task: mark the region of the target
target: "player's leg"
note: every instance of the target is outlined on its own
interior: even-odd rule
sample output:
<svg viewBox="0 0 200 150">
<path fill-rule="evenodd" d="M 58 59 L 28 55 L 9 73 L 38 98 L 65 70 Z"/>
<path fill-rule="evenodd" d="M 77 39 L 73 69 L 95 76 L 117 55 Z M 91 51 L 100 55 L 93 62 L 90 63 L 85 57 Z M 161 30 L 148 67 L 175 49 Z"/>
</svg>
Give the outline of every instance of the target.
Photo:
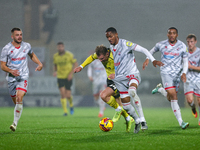
<svg viewBox="0 0 200 150">
<path fill-rule="evenodd" d="M 193 116 L 196 118 L 197 118 L 197 113 L 194 101 L 193 91 L 192 93 L 185 94 L 185 95 L 187 102 L 191 108 Z"/>
<path fill-rule="evenodd" d="M 135 126 L 134 133 L 138 133 L 140 129 L 140 120 L 136 112 L 135 111 L 134 107 L 132 106 L 130 100 L 130 96 L 128 94 L 124 94 L 122 95 L 121 93 L 120 97 L 121 95 L 121 99 L 124 110 L 126 110 L 126 111 L 130 116 L 134 118 L 135 122 Z M 132 120 L 131 123 L 133 122 Z"/>
<path fill-rule="evenodd" d="M 200 125 L 200 93 L 197 97 L 198 106 L 199 112 L 199 120 L 198 124 Z"/>
<path fill-rule="evenodd" d="M 61 97 L 60 100 L 64 113 L 64 114 L 62 115 L 67 116 L 67 103 L 66 94 L 64 80 L 66 79 L 57 79 L 57 82 L 60 94 Z"/>
<path fill-rule="evenodd" d="M 73 100 L 73 95 L 72 97 L 71 92 L 72 80 L 66 80 L 65 83 L 65 88 L 66 90 L 65 91 L 67 100 L 69 101 L 70 107 L 70 114 L 73 115 L 74 113 Z"/>
<path fill-rule="evenodd" d="M 26 80 L 22 80 L 24 81 L 16 82 L 15 81 L 16 87 L 16 95 L 15 99 L 13 96 L 12 99 L 12 100 L 16 102 L 16 104 L 14 110 L 14 119 L 13 123 L 10 127 L 11 130 L 14 131 L 16 130 L 17 125 L 22 113 L 23 107 L 23 98 L 27 91 L 28 81 Z"/>
<path fill-rule="evenodd" d="M 171 107 L 178 122 L 182 129 L 186 129 L 189 125 L 189 123 L 185 123 L 182 119 L 180 107 L 179 107 L 177 95 L 176 90 L 175 88 L 171 88 L 167 90 L 167 91 L 169 98 L 169 99 L 171 103 Z"/>
<path fill-rule="evenodd" d="M 137 112 L 139 116 L 142 127 L 141 125 L 141 128 L 143 130 L 149 129 L 148 128 L 144 115 L 142 107 L 141 101 L 138 95 L 137 94 L 137 89 L 140 79 L 133 78 L 131 81 L 130 79 L 128 92 L 131 97 L 131 99 L 133 103 L 133 105 Z"/>
<path fill-rule="evenodd" d="M 62 115 L 67 116 L 67 100 L 65 95 L 66 95 L 65 87 L 63 86 L 61 87 L 59 87 L 60 94 L 61 98 L 60 100 L 64 113 L 64 114 Z"/>
<path fill-rule="evenodd" d="M 100 95 L 98 98 L 99 110 L 100 110 L 99 113 L 98 117 L 103 117 L 105 108 L 105 104 L 107 104 L 101 99 Z"/>
<path fill-rule="evenodd" d="M 163 88 L 161 83 L 160 83 L 152 90 L 152 94 L 159 93 L 160 93 L 165 97 L 167 97 L 167 91 Z"/>
</svg>

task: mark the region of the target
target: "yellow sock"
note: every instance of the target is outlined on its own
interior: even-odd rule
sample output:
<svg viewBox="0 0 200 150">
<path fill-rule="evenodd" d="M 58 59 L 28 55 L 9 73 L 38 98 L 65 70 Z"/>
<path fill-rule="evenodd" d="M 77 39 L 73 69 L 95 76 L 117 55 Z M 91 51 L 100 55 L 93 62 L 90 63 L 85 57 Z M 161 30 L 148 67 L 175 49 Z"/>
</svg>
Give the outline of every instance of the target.
<svg viewBox="0 0 200 150">
<path fill-rule="evenodd" d="M 123 109 L 122 116 L 125 118 L 129 116 L 130 115 L 126 112 L 127 111 L 122 108 Z"/>
<path fill-rule="evenodd" d="M 110 99 L 107 103 L 107 104 L 116 109 L 117 107 L 118 109 L 119 104 L 118 104 L 113 96 L 112 95 Z"/>
<path fill-rule="evenodd" d="M 63 107 L 64 113 L 67 113 L 67 99 L 65 98 L 61 99 L 63 98 L 60 99 L 61 103 L 62 107 Z"/>
<path fill-rule="evenodd" d="M 69 104 L 70 102 L 70 107 L 73 107 L 73 96 L 71 96 L 69 100 L 68 98 Z"/>
</svg>

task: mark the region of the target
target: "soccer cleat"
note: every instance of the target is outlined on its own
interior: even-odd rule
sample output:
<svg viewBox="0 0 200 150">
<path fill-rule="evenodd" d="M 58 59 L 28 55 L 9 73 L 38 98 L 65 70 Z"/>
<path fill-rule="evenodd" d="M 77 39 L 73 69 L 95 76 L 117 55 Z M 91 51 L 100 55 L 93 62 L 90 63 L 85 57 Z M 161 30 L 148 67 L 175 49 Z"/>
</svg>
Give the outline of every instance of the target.
<svg viewBox="0 0 200 150">
<path fill-rule="evenodd" d="M 123 111 L 123 107 L 120 111 L 116 111 L 114 116 L 112 120 L 113 122 L 117 122 L 120 118 Z"/>
<path fill-rule="evenodd" d="M 74 108 L 72 107 L 70 107 L 70 114 L 73 115 L 74 113 Z"/>
<path fill-rule="evenodd" d="M 162 84 L 160 83 L 152 90 L 152 94 L 158 93 L 158 89 L 162 87 Z"/>
<path fill-rule="evenodd" d="M 98 116 L 99 118 L 103 117 L 103 114 L 99 113 Z"/>
<path fill-rule="evenodd" d="M 134 120 L 131 116 L 129 121 L 126 121 L 126 132 L 130 132 L 132 124 L 134 121 Z"/>
<path fill-rule="evenodd" d="M 196 108 L 192 108 L 192 113 L 195 118 L 197 118 L 198 115 L 197 114 Z"/>
<path fill-rule="evenodd" d="M 141 124 L 139 123 L 137 124 L 135 124 L 135 126 L 134 133 L 138 133 L 140 129 Z"/>
<path fill-rule="evenodd" d="M 10 127 L 10 129 L 14 132 L 16 130 L 17 126 L 13 123 Z"/>
<path fill-rule="evenodd" d="M 147 123 L 145 122 L 141 122 L 141 130 L 143 131 L 148 129 Z"/>
<path fill-rule="evenodd" d="M 67 116 L 67 113 L 64 113 L 63 116 Z"/>
<path fill-rule="evenodd" d="M 181 126 L 182 129 L 186 129 L 189 125 L 190 124 L 186 122 L 185 124 L 184 120 L 181 125 Z"/>
</svg>

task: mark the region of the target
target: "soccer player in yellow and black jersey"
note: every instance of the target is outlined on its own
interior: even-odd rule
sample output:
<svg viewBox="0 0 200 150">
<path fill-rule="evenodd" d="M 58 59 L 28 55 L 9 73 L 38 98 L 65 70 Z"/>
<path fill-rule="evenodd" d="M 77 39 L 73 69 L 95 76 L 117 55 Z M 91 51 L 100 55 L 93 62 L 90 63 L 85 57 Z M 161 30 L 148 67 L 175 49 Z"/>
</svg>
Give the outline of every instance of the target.
<svg viewBox="0 0 200 150">
<path fill-rule="evenodd" d="M 60 43 L 57 43 L 57 48 L 58 52 L 53 56 L 54 70 L 53 76 L 57 76 L 57 81 L 61 97 L 61 102 L 64 112 L 64 116 L 67 116 L 67 100 L 69 101 L 70 105 L 70 114 L 72 114 L 74 113 L 73 104 L 73 98 L 71 94 L 71 88 L 73 76 L 73 72 L 74 68 L 78 66 L 76 60 L 71 52 L 65 50 L 64 44 L 62 42 L 58 42 Z"/>
<path fill-rule="evenodd" d="M 104 45 L 100 45 L 96 47 L 95 52 L 95 53 L 91 55 L 78 67 L 74 69 L 74 73 L 80 72 L 82 69 L 96 59 L 98 59 L 101 61 L 105 68 L 107 75 L 107 88 L 103 91 L 102 91 L 100 95 L 103 101 L 105 102 L 112 107 L 115 108 L 116 112 L 112 120 L 114 121 L 112 122 L 117 122 L 122 114 L 126 120 L 127 127 L 126 130 L 128 132 L 130 131 L 132 123 L 134 122 L 134 119 L 128 115 L 128 114 L 123 108 L 121 101 L 119 92 L 116 87 L 114 83 L 109 77 L 111 75 L 115 73 L 114 62 L 112 53 L 108 47 L 107 49 Z"/>
</svg>

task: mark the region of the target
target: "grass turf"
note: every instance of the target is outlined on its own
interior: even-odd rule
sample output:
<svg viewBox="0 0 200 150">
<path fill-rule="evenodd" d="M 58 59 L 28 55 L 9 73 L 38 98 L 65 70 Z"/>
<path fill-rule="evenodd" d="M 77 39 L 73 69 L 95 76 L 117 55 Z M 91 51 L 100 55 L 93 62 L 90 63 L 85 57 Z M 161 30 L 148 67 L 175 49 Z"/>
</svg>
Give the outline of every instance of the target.
<svg viewBox="0 0 200 150">
<path fill-rule="evenodd" d="M 172 108 L 144 108 L 144 112 L 148 125 L 149 129 L 144 132 L 140 131 L 137 135 L 133 133 L 134 127 L 133 125 L 130 133 L 125 133 L 125 122 L 123 117 L 115 124 L 113 130 L 109 132 L 104 132 L 99 129 L 98 124 L 101 119 L 97 117 L 98 113 L 98 108 L 87 107 L 83 108 L 75 108 L 75 112 L 74 115 L 62 116 L 62 108 L 31 108 L 25 107 L 23 111 L 22 116 L 18 124 L 17 130 L 15 132 L 11 132 L 9 128 L 13 120 L 13 112 L 14 108 L 8 108 L 0 107 L 0 150 L 9 149 L 31 150 L 44 149 L 60 149 L 83 150 L 88 149 L 92 150 L 101 149 L 107 150 L 108 149 L 112 149 L 116 150 L 121 149 L 132 150 L 136 149 L 141 150 L 157 150 L 174 149 L 179 150 L 198 149 L 200 146 L 199 138 L 200 132 L 200 127 L 198 124 L 198 119 L 193 117 L 190 108 L 181 108 L 183 120 L 190 122 L 190 126 L 186 130 L 182 130 L 179 126 L 177 121 L 171 109 Z M 111 108 L 106 108 L 104 116 L 112 118 L 115 110 Z"/>
</svg>

